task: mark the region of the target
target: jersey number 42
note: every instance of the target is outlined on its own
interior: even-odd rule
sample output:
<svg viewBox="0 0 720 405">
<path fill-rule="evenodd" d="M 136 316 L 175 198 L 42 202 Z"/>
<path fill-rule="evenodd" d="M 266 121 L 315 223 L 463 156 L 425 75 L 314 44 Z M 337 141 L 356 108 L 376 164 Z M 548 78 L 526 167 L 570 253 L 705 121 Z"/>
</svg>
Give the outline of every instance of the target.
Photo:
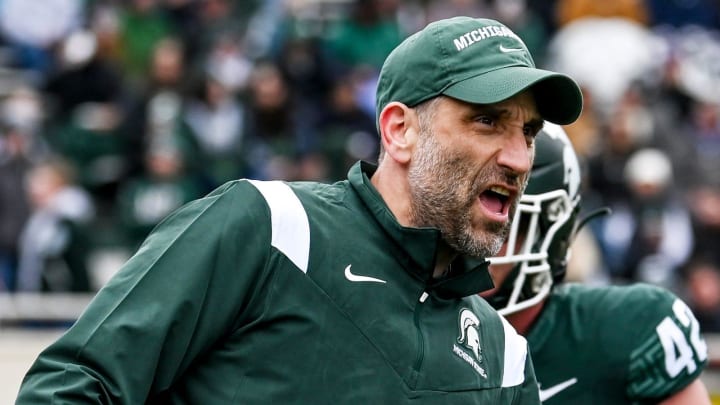
<svg viewBox="0 0 720 405">
<path fill-rule="evenodd" d="M 669 316 L 665 317 L 657 326 L 656 330 L 665 353 L 665 366 L 668 374 L 672 379 L 686 369 L 688 373 L 693 373 L 697 367 L 696 361 L 705 361 L 707 357 L 707 346 L 700 333 L 699 323 L 688 306 L 681 299 L 676 299 L 673 305 L 673 312 L 680 325 Z"/>
</svg>

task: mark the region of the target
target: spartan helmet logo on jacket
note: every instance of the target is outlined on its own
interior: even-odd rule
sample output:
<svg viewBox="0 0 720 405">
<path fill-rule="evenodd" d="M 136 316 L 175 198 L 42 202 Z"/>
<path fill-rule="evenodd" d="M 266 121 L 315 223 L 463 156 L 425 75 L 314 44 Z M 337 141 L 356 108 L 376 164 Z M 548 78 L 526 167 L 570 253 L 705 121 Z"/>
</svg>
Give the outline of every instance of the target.
<svg viewBox="0 0 720 405">
<path fill-rule="evenodd" d="M 464 309 L 460 312 L 459 319 L 459 332 L 458 343 L 462 344 L 467 348 L 471 350 L 478 362 L 482 360 L 479 331 L 478 332 L 479 321 L 478 317 L 473 312 L 468 309 Z"/>
</svg>

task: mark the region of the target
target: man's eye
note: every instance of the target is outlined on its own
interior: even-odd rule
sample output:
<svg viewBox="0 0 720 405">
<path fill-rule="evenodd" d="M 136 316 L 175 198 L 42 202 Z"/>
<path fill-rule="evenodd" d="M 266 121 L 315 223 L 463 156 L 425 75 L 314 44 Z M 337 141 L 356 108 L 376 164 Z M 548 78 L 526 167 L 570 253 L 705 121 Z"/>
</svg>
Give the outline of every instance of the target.
<svg viewBox="0 0 720 405">
<path fill-rule="evenodd" d="M 482 124 L 486 125 L 490 125 L 490 126 L 494 125 L 494 121 L 495 122 L 493 118 L 488 116 L 478 116 L 476 119 L 476 121 Z"/>
</svg>

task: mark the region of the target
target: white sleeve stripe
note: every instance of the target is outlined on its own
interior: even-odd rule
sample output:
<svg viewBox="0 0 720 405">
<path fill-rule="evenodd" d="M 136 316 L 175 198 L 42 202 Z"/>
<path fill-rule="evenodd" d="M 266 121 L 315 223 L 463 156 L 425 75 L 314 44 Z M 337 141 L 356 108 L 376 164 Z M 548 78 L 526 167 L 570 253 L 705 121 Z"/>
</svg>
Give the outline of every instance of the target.
<svg viewBox="0 0 720 405">
<path fill-rule="evenodd" d="M 306 212 L 299 199 L 288 185 L 280 181 L 268 181 L 248 180 L 252 185 L 256 187 L 266 200 L 271 212 L 271 244 L 292 261 L 303 273 L 307 273 L 309 258 L 310 237 L 309 222 Z"/>
<path fill-rule="evenodd" d="M 525 374 L 525 366 L 527 354 L 527 340 L 516 332 L 516 331 L 503 316 L 499 315 L 504 327 L 505 346 L 504 353 L 504 365 L 502 387 L 510 387 L 519 385 L 524 382 Z"/>
</svg>

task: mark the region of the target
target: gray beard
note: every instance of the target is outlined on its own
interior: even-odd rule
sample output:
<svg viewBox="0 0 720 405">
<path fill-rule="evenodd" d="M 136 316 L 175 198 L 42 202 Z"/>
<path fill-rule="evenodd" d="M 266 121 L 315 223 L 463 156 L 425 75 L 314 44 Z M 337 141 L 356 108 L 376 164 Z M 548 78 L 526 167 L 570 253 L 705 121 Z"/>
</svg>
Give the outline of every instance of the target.
<svg viewBox="0 0 720 405">
<path fill-rule="evenodd" d="M 493 256 L 500 250 L 509 231 L 510 223 L 500 224 L 493 222 L 485 222 L 481 231 L 473 230 L 470 216 L 479 194 L 481 186 L 491 183 L 495 179 L 510 180 L 506 173 L 499 173 L 501 169 L 495 171 L 485 170 L 476 177 L 471 177 L 472 173 L 464 168 L 462 157 L 447 152 L 436 142 L 433 134 L 423 133 L 417 151 L 409 170 L 409 179 L 411 197 L 410 218 L 412 225 L 420 227 L 434 227 L 440 230 L 443 241 L 458 253 L 481 258 Z M 518 183 L 517 176 L 511 176 L 515 179 L 510 183 Z M 509 212 L 514 213 L 515 205 Z"/>
</svg>

